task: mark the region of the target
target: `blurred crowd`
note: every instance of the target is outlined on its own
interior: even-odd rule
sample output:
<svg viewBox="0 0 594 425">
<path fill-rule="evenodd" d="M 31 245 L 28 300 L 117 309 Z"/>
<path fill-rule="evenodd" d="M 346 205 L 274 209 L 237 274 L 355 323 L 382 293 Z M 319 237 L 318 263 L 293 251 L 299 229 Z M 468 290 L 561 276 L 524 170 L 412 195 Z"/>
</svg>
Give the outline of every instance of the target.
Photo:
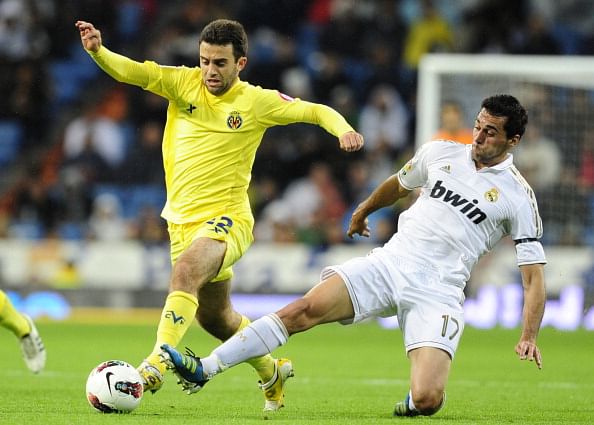
<svg viewBox="0 0 594 425">
<path fill-rule="evenodd" d="M 330 105 L 342 113 L 367 140 L 363 152 L 342 154 L 335 138 L 314 126 L 300 124 L 268 130 L 256 158 L 250 194 L 256 221 L 255 235 L 257 241 L 300 242 L 322 247 L 347 241 L 344 233 L 353 208 L 409 158 L 414 149 L 417 69 L 423 55 L 430 52 L 594 55 L 594 2 L 583 0 L 281 0 L 0 0 L 0 237 L 116 240 L 135 239 L 148 244 L 167 242 L 166 227 L 159 214 L 165 198 L 160 146 L 167 102 L 141 89 L 116 83 L 100 71 L 83 50 L 74 23 L 78 19 L 90 21 L 102 31 L 103 41 L 110 49 L 140 61 L 149 59 L 165 65 L 197 66 L 198 37 L 204 24 L 221 17 L 242 21 L 249 35 L 248 65 L 240 78 L 266 88 L 275 88 L 291 96 Z M 518 152 L 518 166 L 539 195 L 549 243 L 584 244 L 584 214 L 589 214 L 594 191 L 594 139 L 584 130 L 582 140 L 572 140 L 579 149 L 560 146 L 553 127 L 532 126 Z M 408 206 L 404 202 L 371 215 L 372 243 L 384 243 L 395 230 L 399 212 Z M 442 134 L 467 144 L 469 121 L 464 122 L 455 104 L 443 105 Z M 557 196 L 581 197 L 573 207 L 551 209 L 549 201 Z M 572 109 L 593 115 L 592 92 L 583 92 L 583 109 Z M 579 189 L 566 194 L 567 184 Z M 581 117 L 594 124 L 592 117 Z"/>
</svg>

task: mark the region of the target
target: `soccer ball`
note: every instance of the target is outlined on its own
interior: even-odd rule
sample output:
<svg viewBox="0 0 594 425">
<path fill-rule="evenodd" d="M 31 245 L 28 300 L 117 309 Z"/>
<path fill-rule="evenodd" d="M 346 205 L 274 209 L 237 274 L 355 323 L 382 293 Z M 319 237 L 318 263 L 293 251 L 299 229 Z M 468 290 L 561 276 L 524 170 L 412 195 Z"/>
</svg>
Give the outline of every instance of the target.
<svg viewBox="0 0 594 425">
<path fill-rule="evenodd" d="M 86 389 L 87 399 L 91 406 L 97 410 L 104 413 L 128 413 L 134 410 L 139 405 L 143 395 L 143 385 L 139 372 L 131 365 L 123 361 L 117 360 L 110 360 L 100 364 L 91 371 L 86 382 Z"/>
</svg>

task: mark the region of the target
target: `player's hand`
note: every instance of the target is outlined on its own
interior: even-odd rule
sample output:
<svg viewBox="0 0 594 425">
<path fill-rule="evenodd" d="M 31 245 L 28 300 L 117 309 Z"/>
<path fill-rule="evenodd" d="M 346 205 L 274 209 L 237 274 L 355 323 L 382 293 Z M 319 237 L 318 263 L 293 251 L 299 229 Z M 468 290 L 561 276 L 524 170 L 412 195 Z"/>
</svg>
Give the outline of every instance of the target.
<svg viewBox="0 0 594 425">
<path fill-rule="evenodd" d="M 352 152 L 360 150 L 364 144 L 364 140 L 362 135 L 354 131 L 350 131 L 340 136 L 339 140 L 340 148 L 347 152 Z"/>
<path fill-rule="evenodd" d="M 368 224 L 367 214 L 364 213 L 362 207 L 359 205 L 353 213 L 350 221 L 349 228 L 347 232 L 347 236 L 352 239 L 354 234 L 358 234 L 365 237 L 370 237 L 370 230 Z"/>
<path fill-rule="evenodd" d="M 520 341 L 515 348 L 516 353 L 518 354 L 521 360 L 525 360 L 534 361 L 539 369 L 542 369 L 542 357 L 540 351 L 538 347 L 534 342 L 528 341 Z"/>
<path fill-rule="evenodd" d="M 82 44 L 85 49 L 93 52 L 97 52 L 102 44 L 101 35 L 100 31 L 95 28 L 93 24 L 83 21 L 77 21 L 75 24 L 80 33 L 81 39 Z"/>
</svg>

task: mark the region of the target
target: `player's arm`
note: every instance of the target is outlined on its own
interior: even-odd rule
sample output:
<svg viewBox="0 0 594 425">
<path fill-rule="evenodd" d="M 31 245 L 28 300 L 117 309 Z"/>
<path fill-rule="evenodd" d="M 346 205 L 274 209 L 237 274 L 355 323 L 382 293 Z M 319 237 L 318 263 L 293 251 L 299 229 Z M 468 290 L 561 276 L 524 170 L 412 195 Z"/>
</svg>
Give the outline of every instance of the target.
<svg viewBox="0 0 594 425">
<path fill-rule="evenodd" d="M 332 134 L 336 135 L 339 139 L 339 144 L 341 149 L 348 152 L 356 151 L 362 148 L 364 143 L 363 136 L 351 127 L 343 116 L 331 107 L 321 104 L 305 102 L 303 103 L 309 106 L 308 110 L 310 113 L 309 118 L 312 123 L 319 125 Z"/>
<path fill-rule="evenodd" d="M 537 337 L 543 317 L 546 298 L 544 279 L 544 268 L 543 264 L 520 265 L 524 294 L 523 317 L 522 332 L 518 343 L 515 349 L 521 360 L 535 361 L 538 368 L 542 369 L 542 359 L 540 351 L 536 343 Z"/>
<path fill-rule="evenodd" d="M 101 34 L 99 30 L 95 28 L 93 24 L 85 21 L 77 21 L 75 24 L 80 33 L 82 45 L 96 63 L 108 74 L 117 81 L 137 85 L 143 87 L 147 87 L 149 80 L 149 71 L 143 63 L 134 61 L 122 55 L 117 54 L 108 50 L 102 43 Z"/>
<path fill-rule="evenodd" d="M 358 234 L 367 238 L 370 234 L 367 217 L 376 210 L 392 205 L 399 199 L 408 195 L 411 191 L 403 187 L 400 183 L 396 174 L 388 178 L 373 191 L 370 196 L 358 205 L 352 215 L 347 235 L 352 238 L 354 234 Z"/>
<path fill-rule="evenodd" d="M 332 108 L 326 105 L 309 102 L 291 98 L 274 90 L 259 89 L 254 92 L 255 98 L 254 106 L 258 121 L 266 127 L 302 122 L 321 126 L 328 132 L 338 138 L 340 147 L 343 151 L 352 152 L 361 149 L 364 143 L 363 136 L 355 131 L 342 115 Z"/>
</svg>

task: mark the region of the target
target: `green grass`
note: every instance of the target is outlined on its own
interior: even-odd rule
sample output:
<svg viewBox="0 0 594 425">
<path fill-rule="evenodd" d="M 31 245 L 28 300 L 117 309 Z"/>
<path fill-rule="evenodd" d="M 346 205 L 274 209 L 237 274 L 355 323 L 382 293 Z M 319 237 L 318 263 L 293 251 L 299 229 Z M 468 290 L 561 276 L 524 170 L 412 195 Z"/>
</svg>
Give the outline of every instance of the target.
<svg viewBox="0 0 594 425">
<path fill-rule="evenodd" d="M 382 330 L 375 323 L 345 327 L 333 324 L 323 326 L 293 337 L 287 346 L 277 350 L 277 355 L 288 355 L 294 362 L 296 376 L 288 383 L 286 405 L 272 420 L 284 424 L 375 424 L 401 422 L 420 424 L 594 424 L 594 334 L 585 331 L 561 332 L 546 328 L 541 332 L 540 343 L 544 359 L 544 369 L 539 371 L 534 364 L 519 361 L 513 350 L 519 331 L 497 329 L 485 331 L 467 328 L 455 359 L 448 387 L 448 402 L 444 409 L 432 418 L 391 418 L 393 404 L 407 393 L 409 364 L 403 352 L 401 336 L 399 330 Z M 47 370 L 36 377 L 25 369 L 15 340 L 9 332 L 0 331 L 0 424 L 94 425 L 99 424 L 250 424 L 263 423 L 259 412 L 264 401 L 256 385 L 257 377 L 248 365 L 241 365 L 216 378 L 201 393 L 189 396 L 182 393 L 171 375 L 167 375 L 165 387 L 156 395 L 146 394 L 139 408 L 129 415 L 108 415 L 97 413 L 87 404 L 84 388 L 87 375 L 94 366 L 104 360 L 118 358 L 137 365 L 153 342 L 154 324 L 100 325 L 65 322 L 41 322 L 39 326 L 48 350 Z M 190 331 L 182 345 L 188 345 L 200 354 L 207 354 L 215 345 L 215 341 L 196 326 Z"/>
</svg>

